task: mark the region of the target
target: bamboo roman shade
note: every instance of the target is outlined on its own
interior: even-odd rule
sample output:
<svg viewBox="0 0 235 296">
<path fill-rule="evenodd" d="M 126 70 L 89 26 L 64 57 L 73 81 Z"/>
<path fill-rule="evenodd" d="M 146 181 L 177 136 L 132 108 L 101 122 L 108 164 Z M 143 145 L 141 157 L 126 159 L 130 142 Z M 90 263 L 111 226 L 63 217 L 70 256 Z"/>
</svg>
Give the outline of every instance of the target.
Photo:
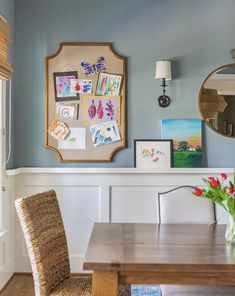
<svg viewBox="0 0 235 296">
<path fill-rule="evenodd" d="M 0 16 L 0 80 L 9 80 L 11 77 L 13 72 L 9 59 L 9 44 L 11 40 L 10 26 L 8 24 L 2 16 Z"/>
</svg>

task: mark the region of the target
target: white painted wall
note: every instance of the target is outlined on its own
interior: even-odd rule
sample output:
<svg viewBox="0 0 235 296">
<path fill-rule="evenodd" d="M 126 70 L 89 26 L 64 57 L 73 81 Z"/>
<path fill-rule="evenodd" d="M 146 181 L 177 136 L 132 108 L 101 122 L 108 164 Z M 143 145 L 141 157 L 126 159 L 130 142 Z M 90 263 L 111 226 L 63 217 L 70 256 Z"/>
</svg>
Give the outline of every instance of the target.
<svg viewBox="0 0 235 296">
<path fill-rule="evenodd" d="M 163 170 L 149 169 L 125 168 L 83 168 L 79 169 L 67 168 L 24 168 L 8 171 L 8 184 L 15 184 L 15 197 L 25 196 L 51 189 L 56 190 L 63 218 L 69 246 L 70 260 L 72 272 L 81 272 L 83 259 L 86 248 L 94 222 L 134 222 L 153 223 L 157 222 L 157 212 L 155 198 L 157 193 L 181 185 L 202 185 L 202 177 L 214 176 L 222 172 L 233 173 L 233 169 L 175 169 L 175 168 Z M 26 272 L 31 271 L 29 261 L 20 226 L 16 216 L 15 223 L 15 271 L 20 272 Z M 14 189 L 11 189 L 13 194 Z"/>
</svg>

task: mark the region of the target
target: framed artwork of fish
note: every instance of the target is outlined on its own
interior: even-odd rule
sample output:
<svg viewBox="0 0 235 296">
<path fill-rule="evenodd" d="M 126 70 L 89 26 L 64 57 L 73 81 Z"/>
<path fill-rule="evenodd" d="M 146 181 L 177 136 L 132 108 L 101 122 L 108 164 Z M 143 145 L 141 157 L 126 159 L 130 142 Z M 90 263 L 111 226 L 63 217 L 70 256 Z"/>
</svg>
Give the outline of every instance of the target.
<svg viewBox="0 0 235 296">
<path fill-rule="evenodd" d="M 120 95 L 122 84 L 122 80 L 123 76 L 122 75 L 106 73 L 99 73 L 99 74 L 96 87 L 96 95 L 102 95 L 100 96 L 107 95 Z"/>
<path fill-rule="evenodd" d="M 140 168 L 170 168 L 172 165 L 172 151 L 173 141 L 169 139 L 163 140 L 141 140 L 137 139 L 139 140 L 134 140 L 134 166 Z"/>
</svg>

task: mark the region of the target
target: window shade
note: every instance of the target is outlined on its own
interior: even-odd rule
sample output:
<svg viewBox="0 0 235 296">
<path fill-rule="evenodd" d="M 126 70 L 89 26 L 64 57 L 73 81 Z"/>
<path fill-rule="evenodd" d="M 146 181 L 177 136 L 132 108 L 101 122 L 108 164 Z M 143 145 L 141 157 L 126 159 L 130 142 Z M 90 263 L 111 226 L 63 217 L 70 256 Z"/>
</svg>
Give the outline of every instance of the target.
<svg viewBox="0 0 235 296">
<path fill-rule="evenodd" d="M 11 77 L 13 72 L 9 59 L 9 44 L 11 40 L 10 27 L 3 17 L 1 15 L 0 17 L 0 79 L 3 80 L 9 80 Z"/>
</svg>

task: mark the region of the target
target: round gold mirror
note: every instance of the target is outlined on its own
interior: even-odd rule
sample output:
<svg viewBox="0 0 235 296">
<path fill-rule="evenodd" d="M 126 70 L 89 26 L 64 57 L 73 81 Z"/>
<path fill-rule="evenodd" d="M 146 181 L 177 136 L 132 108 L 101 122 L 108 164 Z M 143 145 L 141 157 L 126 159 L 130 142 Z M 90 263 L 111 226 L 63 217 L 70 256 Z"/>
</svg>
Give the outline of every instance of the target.
<svg viewBox="0 0 235 296">
<path fill-rule="evenodd" d="M 207 125 L 214 131 L 224 136 L 231 137 L 235 137 L 234 124 L 235 126 L 235 64 L 229 64 L 223 66 L 216 69 L 210 74 L 207 77 L 204 81 L 201 87 L 199 95 L 199 106 L 202 117 Z"/>
</svg>

